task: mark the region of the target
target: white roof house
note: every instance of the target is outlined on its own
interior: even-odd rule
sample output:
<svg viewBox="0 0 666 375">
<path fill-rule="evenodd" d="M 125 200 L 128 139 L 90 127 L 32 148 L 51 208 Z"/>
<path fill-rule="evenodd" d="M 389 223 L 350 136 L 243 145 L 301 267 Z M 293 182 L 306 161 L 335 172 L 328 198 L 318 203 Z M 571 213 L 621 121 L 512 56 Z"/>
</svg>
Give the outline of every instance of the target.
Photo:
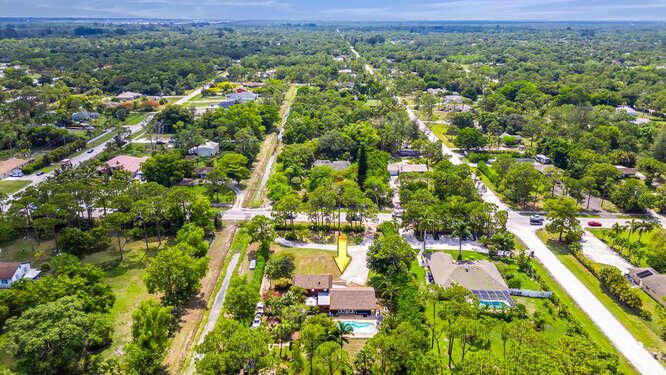
<svg viewBox="0 0 666 375">
<path fill-rule="evenodd" d="M 623 105 L 621 106 L 616 107 L 617 112 L 618 111 L 625 111 L 628 115 L 633 116 L 638 116 L 640 113 L 632 107 L 631 106 Z"/>
<path fill-rule="evenodd" d="M 127 91 L 118 95 L 117 98 L 121 100 L 134 100 L 138 99 L 143 96 L 141 93 Z"/>
<path fill-rule="evenodd" d="M 208 141 L 202 144 L 191 148 L 188 151 L 189 154 L 196 155 L 202 157 L 211 157 L 219 153 L 220 149 L 219 147 L 219 143 L 210 141 Z"/>
<path fill-rule="evenodd" d="M 399 162 L 397 163 L 389 163 L 387 168 L 389 172 L 389 174 L 393 176 L 397 176 L 402 173 L 408 172 L 425 173 L 428 169 L 427 164 L 415 164 L 404 162 Z"/>
<path fill-rule="evenodd" d="M 24 278 L 31 280 L 39 279 L 40 270 L 31 268 L 30 263 L 6 262 L 0 262 L 0 288 L 7 289 L 11 287 L 13 283 Z"/>
</svg>

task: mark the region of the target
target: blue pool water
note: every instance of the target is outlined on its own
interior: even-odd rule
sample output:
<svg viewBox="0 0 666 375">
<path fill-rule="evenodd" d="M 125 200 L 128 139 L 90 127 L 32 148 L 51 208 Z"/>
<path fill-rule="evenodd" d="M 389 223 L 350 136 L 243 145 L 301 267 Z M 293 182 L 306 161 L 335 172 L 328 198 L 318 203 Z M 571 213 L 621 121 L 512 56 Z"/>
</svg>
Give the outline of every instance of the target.
<svg viewBox="0 0 666 375">
<path fill-rule="evenodd" d="M 341 323 L 351 326 L 352 329 L 355 334 L 372 334 L 376 332 L 376 326 L 374 322 L 368 322 L 348 321 L 341 321 Z"/>
<path fill-rule="evenodd" d="M 481 305 L 489 307 L 493 309 L 508 309 L 511 307 L 510 306 L 507 302 L 503 301 L 493 300 L 481 300 L 479 301 Z"/>
</svg>

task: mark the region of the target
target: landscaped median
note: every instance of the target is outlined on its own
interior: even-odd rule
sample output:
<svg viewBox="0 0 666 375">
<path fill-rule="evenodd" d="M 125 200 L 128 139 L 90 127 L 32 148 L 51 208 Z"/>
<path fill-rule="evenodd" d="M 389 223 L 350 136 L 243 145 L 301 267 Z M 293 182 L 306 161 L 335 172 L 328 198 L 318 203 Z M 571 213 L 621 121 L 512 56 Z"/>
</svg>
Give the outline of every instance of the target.
<svg viewBox="0 0 666 375">
<path fill-rule="evenodd" d="M 664 330 L 664 309 L 650 297 L 639 289 L 639 294 L 643 309 L 651 314 L 651 320 L 642 319 L 639 312 L 624 305 L 614 297 L 596 276 L 575 255 L 571 253 L 566 245 L 557 241 L 557 237 L 548 233 L 544 230 L 540 230 L 536 233 L 540 238 L 558 258 L 595 296 L 625 327 L 629 332 L 651 352 L 666 353 L 666 343 L 661 336 Z M 598 267 L 601 266 L 588 260 L 589 266 Z M 578 257 L 585 257 L 579 253 Z"/>
</svg>

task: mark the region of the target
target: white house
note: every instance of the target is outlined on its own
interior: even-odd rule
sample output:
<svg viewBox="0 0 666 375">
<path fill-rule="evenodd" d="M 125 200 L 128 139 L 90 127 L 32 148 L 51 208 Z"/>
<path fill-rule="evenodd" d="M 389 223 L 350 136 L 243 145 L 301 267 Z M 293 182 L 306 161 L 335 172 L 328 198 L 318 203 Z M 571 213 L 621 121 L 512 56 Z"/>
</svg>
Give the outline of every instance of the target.
<svg viewBox="0 0 666 375">
<path fill-rule="evenodd" d="M 140 93 L 127 91 L 122 93 L 117 96 L 117 99 L 124 101 L 130 101 L 138 99 L 143 95 Z"/>
<path fill-rule="evenodd" d="M 636 117 L 637 116 L 641 113 L 639 112 L 632 107 L 631 106 L 623 105 L 622 106 L 615 107 L 617 111 L 625 111 L 628 115 Z"/>
<path fill-rule="evenodd" d="M 219 147 L 219 143 L 208 141 L 198 146 L 196 146 L 188 150 L 188 153 L 191 154 L 196 155 L 200 157 L 211 157 L 219 153 L 220 149 Z"/>
<path fill-rule="evenodd" d="M 39 278 L 40 270 L 31 268 L 30 263 L 6 262 L 0 262 L 0 289 L 9 289 L 13 283 L 23 278 L 31 280 L 35 280 Z"/>
</svg>

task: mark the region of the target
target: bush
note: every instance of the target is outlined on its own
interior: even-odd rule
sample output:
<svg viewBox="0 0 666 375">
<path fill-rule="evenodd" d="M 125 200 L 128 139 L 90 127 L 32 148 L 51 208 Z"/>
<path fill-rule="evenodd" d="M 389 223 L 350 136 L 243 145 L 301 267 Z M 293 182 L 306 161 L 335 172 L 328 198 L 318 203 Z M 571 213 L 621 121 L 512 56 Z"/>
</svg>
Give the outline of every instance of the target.
<svg viewBox="0 0 666 375">
<path fill-rule="evenodd" d="M 488 161 L 488 160 L 492 158 L 492 154 L 486 153 L 470 152 L 467 157 L 470 162 L 474 163 L 478 163 L 482 162 L 484 163 Z"/>
<path fill-rule="evenodd" d="M 598 273 L 598 277 L 603 284 L 619 301 L 636 310 L 641 311 L 642 303 L 639 291 L 630 287 L 629 283 L 618 269 L 610 266 L 605 266 L 600 269 Z"/>
<path fill-rule="evenodd" d="M 103 227 L 96 227 L 87 232 L 74 227 L 63 229 L 56 239 L 57 249 L 63 252 L 79 256 L 91 252 L 103 250 L 109 247 L 111 243 L 110 238 Z"/>
<path fill-rule="evenodd" d="M 507 284 L 510 289 L 519 289 L 521 286 L 521 280 L 515 277 L 512 277 L 507 280 Z"/>
<path fill-rule="evenodd" d="M 477 165 L 477 169 L 487 177 L 492 183 L 496 185 L 500 182 L 500 178 L 496 171 L 491 167 L 483 163 L 481 163 Z"/>
<path fill-rule="evenodd" d="M 294 257 L 289 254 L 276 254 L 271 256 L 266 264 L 265 273 L 271 280 L 275 280 L 283 278 L 290 278 L 292 275 L 295 269 Z"/>
</svg>

